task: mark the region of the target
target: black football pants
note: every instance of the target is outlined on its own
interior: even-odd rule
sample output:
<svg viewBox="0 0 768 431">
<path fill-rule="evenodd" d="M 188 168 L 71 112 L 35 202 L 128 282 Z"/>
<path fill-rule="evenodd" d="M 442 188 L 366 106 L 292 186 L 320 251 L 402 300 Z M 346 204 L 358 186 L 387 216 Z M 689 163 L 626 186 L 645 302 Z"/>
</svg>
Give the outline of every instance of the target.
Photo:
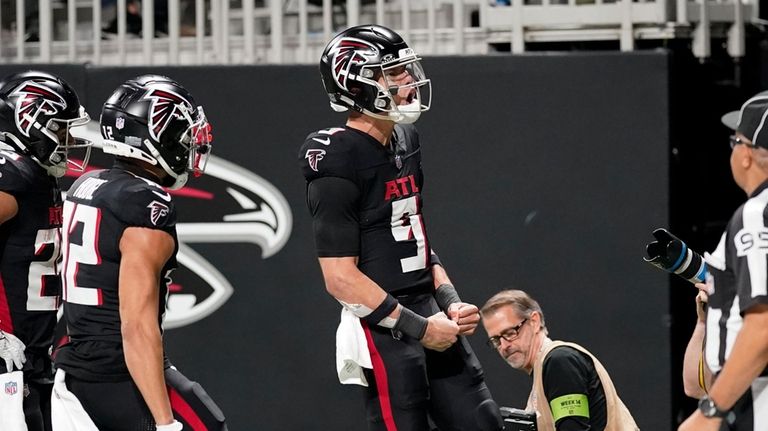
<svg viewBox="0 0 768 431">
<path fill-rule="evenodd" d="M 155 431 L 155 422 L 138 389 L 132 380 L 119 382 L 92 382 L 80 380 L 67 373 L 66 384 L 69 391 L 75 394 L 82 405 L 100 431 Z M 206 429 L 212 431 L 227 431 L 223 413 L 199 384 L 191 381 L 174 368 L 166 368 L 165 377 L 174 418 L 183 424 L 185 430 L 193 430 Z"/>
<path fill-rule="evenodd" d="M 499 410 L 484 381 L 482 369 L 467 340 L 463 336 L 450 348 L 443 352 L 424 349 L 418 340 L 393 334 L 392 330 L 377 326 L 369 326 L 361 320 L 365 332 L 374 370 L 365 370 L 369 386 L 365 391 L 368 424 L 371 431 L 431 431 L 430 420 L 441 431 L 494 431 L 504 429 Z M 432 295 L 422 295 L 410 300 L 400 298 L 400 303 L 423 316 L 430 316 L 440 311 Z"/>
</svg>

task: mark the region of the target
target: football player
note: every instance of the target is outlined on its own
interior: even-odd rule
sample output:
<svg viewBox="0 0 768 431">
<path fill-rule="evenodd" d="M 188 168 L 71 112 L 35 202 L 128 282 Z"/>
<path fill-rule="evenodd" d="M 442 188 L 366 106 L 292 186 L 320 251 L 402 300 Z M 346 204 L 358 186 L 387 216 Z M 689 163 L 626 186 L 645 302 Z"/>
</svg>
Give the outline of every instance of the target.
<svg viewBox="0 0 768 431">
<path fill-rule="evenodd" d="M 363 25 L 344 30 L 327 45 L 319 62 L 322 79 L 333 110 L 350 112 L 345 126 L 321 130 L 309 135 L 299 152 L 300 165 L 307 182 L 307 201 L 312 217 L 317 253 L 328 292 L 358 317 L 366 340 L 371 369 L 365 367 L 367 417 L 370 430 L 429 430 L 430 420 L 442 431 L 502 430 L 500 412 L 484 382 L 482 369 L 464 336 L 473 333 L 479 321 L 477 306 L 462 302 L 429 244 L 423 212 L 423 182 L 419 136 L 413 124 L 429 107 L 431 83 L 425 76 L 418 56 L 397 33 L 378 25 Z"/>
<path fill-rule="evenodd" d="M 0 412 L 4 430 L 50 430 L 49 403 L 53 376 L 49 350 L 52 345 L 60 298 L 60 283 L 57 263 L 59 258 L 62 202 L 58 180 L 68 169 L 68 150 L 78 146 L 87 147 L 88 143 L 73 139 L 70 128 L 86 124 L 89 120 L 73 88 L 59 77 L 40 71 L 30 71 L 7 76 L 0 84 L 0 355 L 5 361 L 0 361 L 0 378 L 4 383 L 6 397 L 0 398 Z"/>
<path fill-rule="evenodd" d="M 125 82 L 116 89 L 103 106 L 100 122 L 104 152 L 116 156 L 113 168 L 85 173 L 71 187 L 64 203 L 62 277 L 63 281 L 64 313 L 71 341 L 60 349 L 56 358 L 57 371 L 54 388 L 53 413 L 54 430 L 84 430 L 141 431 L 195 429 L 226 430 L 221 411 L 198 384 L 189 381 L 171 366 L 164 353 L 162 326 L 170 273 L 177 265 L 176 211 L 172 197 L 166 189 L 179 189 L 186 183 L 189 173 L 197 176 L 203 174 L 211 146 L 210 126 L 202 109 L 178 82 L 163 76 L 145 75 Z"/>
</svg>

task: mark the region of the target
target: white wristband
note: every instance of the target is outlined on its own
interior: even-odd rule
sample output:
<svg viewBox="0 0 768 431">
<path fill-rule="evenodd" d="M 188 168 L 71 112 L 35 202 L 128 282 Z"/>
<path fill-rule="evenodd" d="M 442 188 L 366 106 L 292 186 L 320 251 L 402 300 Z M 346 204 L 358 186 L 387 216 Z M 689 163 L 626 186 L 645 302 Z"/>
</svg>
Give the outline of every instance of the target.
<svg viewBox="0 0 768 431">
<path fill-rule="evenodd" d="M 157 425 L 156 423 L 156 431 L 182 431 L 183 429 L 183 425 L 179 422 L 175 420 L 170 424 L 162 425 Z"/>
</svg>

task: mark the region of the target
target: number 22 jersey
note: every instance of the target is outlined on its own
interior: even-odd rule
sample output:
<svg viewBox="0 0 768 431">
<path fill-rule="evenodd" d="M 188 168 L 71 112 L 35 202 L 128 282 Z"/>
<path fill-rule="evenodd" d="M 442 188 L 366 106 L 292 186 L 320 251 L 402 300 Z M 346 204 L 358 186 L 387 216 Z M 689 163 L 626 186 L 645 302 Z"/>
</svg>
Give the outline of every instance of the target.
<svg viewBox="0 0 768 431">
<path fill-rule="evenodd" d="M 12 151 L 0 150 L 0 190 L 15 197 L 18 209 L 16 215 L 0 225 L 0 330 L 15 334 L 26 346 L 25 353 L 27 357 L 26 374 L 27 379 L 50 379 L 50 360 L 48 355 L 53 339 L 53 330 L 56 323 L 56 315 L 60 302 L 60 282 L 57 265 L 60 254 L 59 247 L 61 220 L 61 193 L 57 181 L 32 159 Z M 5 370 L 2 364 L 0 372 Z"/>
</svg>

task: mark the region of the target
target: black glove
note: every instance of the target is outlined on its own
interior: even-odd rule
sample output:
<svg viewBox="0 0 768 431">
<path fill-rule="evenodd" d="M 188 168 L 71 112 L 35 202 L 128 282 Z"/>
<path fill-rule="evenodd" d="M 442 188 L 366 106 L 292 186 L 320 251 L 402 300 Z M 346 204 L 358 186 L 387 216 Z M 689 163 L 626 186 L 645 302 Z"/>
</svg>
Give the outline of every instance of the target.
<svg viewBox="0 0 768 431">
<path fill-rule="evenodd" d="M 659 228 L 653 231 L 653 236 L 657 239 L 646 246 L 646 250 L 648 257 L 643 258 L 645 261 L 665 271 L 676 274 L 692 283 L 699 283 L 704 282 L 707 270 L 703 257 L 698 253 L 688 248 L 684 242 L 663 228 Z"/>
</svg>

